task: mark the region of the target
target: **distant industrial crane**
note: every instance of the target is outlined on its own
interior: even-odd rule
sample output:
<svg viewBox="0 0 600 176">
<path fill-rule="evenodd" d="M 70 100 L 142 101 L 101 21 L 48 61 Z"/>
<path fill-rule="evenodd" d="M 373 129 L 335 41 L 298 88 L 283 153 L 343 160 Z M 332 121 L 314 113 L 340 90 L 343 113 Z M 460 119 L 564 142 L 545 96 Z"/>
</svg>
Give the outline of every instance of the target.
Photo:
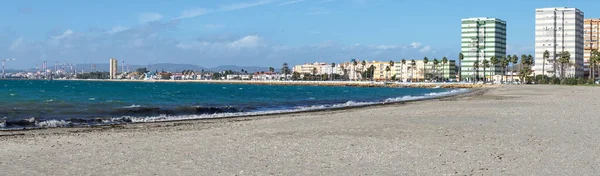
<svg viewBox="0 0 600 176">
<path fill-rule="evenodd" d="M 5 61 L 7 61 L 16 60 L 13 58 L 9 59 L 4 59 L 0 60 L 2 61 L 2 77 L 3 79 L 7 78 L 5 76 Z"/>
</svg>

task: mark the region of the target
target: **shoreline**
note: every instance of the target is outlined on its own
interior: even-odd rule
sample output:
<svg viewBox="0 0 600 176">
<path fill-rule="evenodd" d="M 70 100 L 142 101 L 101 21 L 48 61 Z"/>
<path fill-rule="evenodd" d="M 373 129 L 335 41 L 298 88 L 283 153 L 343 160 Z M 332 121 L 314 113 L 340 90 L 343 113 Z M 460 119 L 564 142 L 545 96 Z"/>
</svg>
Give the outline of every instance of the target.
<svg viewBox="0 0 600 176">
<path fill-rule="evenodd" d="M 266 81 L 244 80 L 131 80 L 119 79 L 115 80 L 105 79 L 56 79 L 52 81 L 88 81 L 111 82 L 134 82 L 157 83 L 204 83 L 227 84 L 242 84 L 265 85 L 271 85 L 294 86 L 298 85 L 303 86 L 340 86 L 363 87 L 383 87 L 406 88 L 475 88 L 498 87 L 503 85 L 491 84 L 456 83 L 438 83 L 416 82 L 387 82 L 365 81 Z"/>
<path fill-rule="evenodd" d="M 457 89 L 462 92 L 456 92 L 446 91 L 443 95 L 435 96 L 424 96 L 421 98 L 387 102 L 376 102 L 347 106 L 334 107 L 333 104 L 331 107 L 288 110 L 283 110 L 275 112 L 265 111 L 267 112 L 253 112 L 254 114 L 230 114 L 226 113 L 213 115 L 224 115 L 222 116 L 201 118 L 184 118 L 188 116 L 199 116 L 197 115 L 189 115 L 171 116 L 171 119 L 148 121 L 142 118 L 142 121 L 119 123 L 112 123 L 79 125 L 45 126 L 34 127 L 12 128 L 0 129 L 0 136 L 3 136 L 2 132 L 34 131 L 38 130 L 59 129 L 98 128 L 143 124 L 157 124 L 164 123 L 185 122 L 189 121 L 212 120 L 245 118 L 247 118 L 266 116 L 277 116 L 293 114 L 312 113 L 316 112 L 339 111 L 372 107 L 402 104 L 433 100 L 448 99 L 459 97 L 466 97 L 479 95 L 493 88 L 481 88 L 464 90 L 464 89 Z M 60 122 L 69 124 L 63 120 L 50 120 L 51 121 Z M 48 122 L 49 120 L 40 122 Z M 110 118 L 113 119 L 120 119 L 118 118 Z M 137 118 L 133 118 L 129 120 L 136 119 Z"/>
</svg>

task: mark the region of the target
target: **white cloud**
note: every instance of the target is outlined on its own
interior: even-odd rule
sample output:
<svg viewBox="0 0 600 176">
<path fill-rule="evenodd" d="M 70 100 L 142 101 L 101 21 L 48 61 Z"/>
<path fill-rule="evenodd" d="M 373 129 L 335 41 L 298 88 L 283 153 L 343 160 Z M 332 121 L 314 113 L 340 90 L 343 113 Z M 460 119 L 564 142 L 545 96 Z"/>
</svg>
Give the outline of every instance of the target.
<svg viewBox="0 0 600 176">
<path fill-rule="evenodd" d="M 375 48 L 383 50 L 394 49 L 401 48 L 401 46 L 397 45 L 377 45 L 379 46 L 375 46 Z"/>
<path fill-rule="evenodd" d="M 278 4 L 280 6 L 288 5 L 298 3 L 305 1 L 306 0 L 292 0 L 288 1 Z"/>
<path fill-rule="evenodd" d="M 413 48 L 419 48 L 421 45 L 421 43 L 417 42 L 413 42 L 409 45 Z"/>
<path fill-rule="evenodd" d="M 212 50 L 217 50 L 238 49 L 245 49 L 258 48 L 267 46 L 264 41 L 264 40 L 261 36 L 253 35 L 249 35 L 233 41 L 219 41 L 215 42 L 199 41 L 184 43 L 178 43 L 176 46 L 181 49 L 192 50 L 206 49 L 208 48 Z"/>
<path fill-rule="evenodd" d="M 264 45 L 264 41 L 262 37 L 255 35 L 249 35 L 251 36 L 246 36 L 239 40 L 233 42 L 228 45 L 229 46 L 232 48 L 254 48 L 259 47 Z"/>
<path fill-rule="evenodd" d="M 139 22 L 141 23 L 145 23 L 159 20 L 163 18 L 163 15 L 162 15 L 158 13 L 152 13 L 148 12 L 150 13 L 143 13 L 139 15 Z"/>
<path fill-rule="evenodd" d="M 202 8 L 195 8 L 197 9 L 192 9 L 183 11 L 181 15 L 174 19 L 179 19 L 192 18 L 206 14 L 210 12 L 210 10 Z"/>
<path fill-rule="evenodd" d="M 273 2 L 275 0 L 259 0 L 261 1 L 251 2 L 235 3 L 233 4 L 221 5 L 219 9 L 222 10 L 226 11 L 233 10 L 243 9 L 257 6 L 262 5 L 268 4 Z"/>
<path fill-rule="evenodd" d="M 62 34 L 58 36 L 52 37 L 55 39 L 59 40 L 69 36 L 74 33 L 72 30 L 69 29 L 67 30 Z"/>
<path fill-rule="evenodd" d="M 426 53 L 432 51 L 432 48 L 430 46 L 426 46 L 422 48 L 419 50 L 419 51 L 423 53 Z"/>
<path fill-rule="evenodd" d="M 113 34 L 124 31 L 129 29 L 129 28 L 121 26 L 116 26 L 114 27 L 110 30 L 108 32 L 109 34 Z"/>
<path fill-rule="evenodd" d="M 204 42 L 193 42 L 189 43 L 179 43 L 175 46 L 181 49 L 193 49 L 202 47 L 210 45 L 212 43 Z"/>
<path fill-rule="evenodd" d="M 23 43 L 23 37 L 19 37 L 19 38 L 13 41 L 9 48 L 11 50 L 17 50 Z"/>
</svg>

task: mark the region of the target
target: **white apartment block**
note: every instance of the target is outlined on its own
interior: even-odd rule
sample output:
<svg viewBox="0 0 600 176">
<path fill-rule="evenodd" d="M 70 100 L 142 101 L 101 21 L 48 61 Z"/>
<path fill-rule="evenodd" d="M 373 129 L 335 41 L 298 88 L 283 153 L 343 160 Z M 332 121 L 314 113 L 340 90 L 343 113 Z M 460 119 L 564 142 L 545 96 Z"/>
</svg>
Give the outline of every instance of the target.
<svg viewBox="0 0 600 176">
<path fill-rule="evenodd" d="M 483 60 L 490 61 L 492 57 L 502 58 L 506 56 L 506 22 L 496 18 L 480 17 L 482 18 L 469 18 L 461 20 L 461 53 L 465 56 L 461 63 L 462 73 L 462 79 L 470 81 L 483 79 L 487 76 L 483 71 Z M 501 68 L 492 66 L 485 71 L 491 70 L 492 74 L 495 75 L 501 73 Z M 474 62 L 478 62 L 479 68 L 474 67 Z"/>
<path fill-rule="evenodd" d="M 560 53 L 565 51 L 569 52 L 571 56 L 570 63 L 565 69 L 564 77 L 582 77 L 584 73 L 583 65 L 584 51 L 584 13 L 578 9 L 574 8 L 558 7 L 554 8 L 546 8 L 536 9 L 535 42 L 535 65 L 533 68 L 536 75 L 544 74 L 545 75 L 559 77 L 561 69 L 558 61 Z M 549 58 L 544 61 L 543 54 L 547 50 L 549 53 Z"/>
</svg>

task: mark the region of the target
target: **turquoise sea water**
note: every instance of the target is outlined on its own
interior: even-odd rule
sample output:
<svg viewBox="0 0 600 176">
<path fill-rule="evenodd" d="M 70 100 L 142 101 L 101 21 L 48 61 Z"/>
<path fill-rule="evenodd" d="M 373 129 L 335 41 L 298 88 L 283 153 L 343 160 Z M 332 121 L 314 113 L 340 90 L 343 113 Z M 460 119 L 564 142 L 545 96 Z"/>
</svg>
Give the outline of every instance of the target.
<svg viewBox="0 0 600 176">
<path fill-rule="evenodd" d="M 0 128 L 48 127 L 138 122 L 221 117 L 288 112 L 354 106 L 377 103 L 398 101 L 423 98 L 450 93 L 450 89 L 400 88 L 371 88 L 349 87 L 259 85 L 194 83 L 171 83 L 81 81 L 8 80 L 0 80 Z"/>
</svg>

